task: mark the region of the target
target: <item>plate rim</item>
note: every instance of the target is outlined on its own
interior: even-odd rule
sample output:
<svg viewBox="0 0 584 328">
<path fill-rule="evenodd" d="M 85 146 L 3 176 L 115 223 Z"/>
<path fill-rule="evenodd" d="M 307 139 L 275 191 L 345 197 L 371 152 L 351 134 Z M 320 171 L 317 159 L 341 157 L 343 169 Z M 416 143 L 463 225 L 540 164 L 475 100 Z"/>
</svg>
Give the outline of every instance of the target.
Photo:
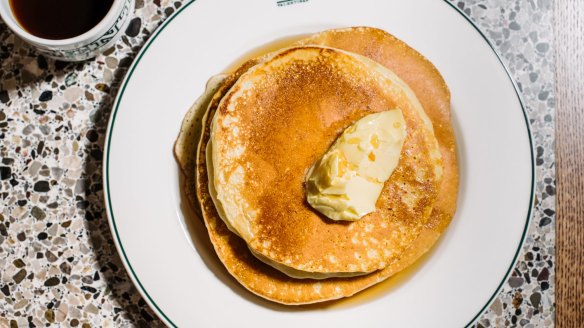
<svg viewBox="0 0 584 328">
<path fill-rule="evenodd" d="M 123 264 L 131 280 L 148 305 L 167 326 L 178 327 L 161 309 L 143 286 L 129 261 L 121 241 L 116 224 L 111 202 L 109 178 L 110 143 L 117 113 L 126 88 L 136 68 L 144 55 L 160 34 L 174 19 L 197 0 L 189 0 L 162 23 L 148 39 L 137 54 L 126 74 L 116 95 L 108 121 L 104 146 L 104 155 L 102 172 L 104 185 L 104 200 L 108 221 L 114 242 Z M 536 169 L 534 151 L 534 140 L 529 119 L 521 92 L 507 65 L 503 61 L 501 56 L 493 44 L 475 22 L 453 3 L 448 0 L 442 0 L 466 20 L 482 38 L 493 52 L 502 66 L 513 87 L 521 108 L 528 137 L 531 163 L 531 182 L 529 206 L 521 238 L 509 267 L 499 284 L 485 304 L 465 326 L 470 328 L 492 303 L 505 284 L 517 262 L 519 255 L 522 251 L 531 222 L 534 207 L 535 191 L 535 177 Z"/>
</svg>

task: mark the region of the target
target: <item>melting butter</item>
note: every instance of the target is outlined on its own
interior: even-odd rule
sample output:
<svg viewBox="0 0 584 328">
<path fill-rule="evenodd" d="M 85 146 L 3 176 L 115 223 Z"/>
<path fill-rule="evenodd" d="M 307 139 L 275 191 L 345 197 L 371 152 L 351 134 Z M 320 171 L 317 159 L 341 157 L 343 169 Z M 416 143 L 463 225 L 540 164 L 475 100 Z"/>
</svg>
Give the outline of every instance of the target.
<svg viewBox="0 0 584 328">
<path fill-rule="evenodd" d="M 387 181 L 398 164 L 401 152 L 406 135 L 406 124 L 400 109 L 394 109 L 388 111 L 367 115 L 356 122 L 346 129 L 330 148 L 308 171 L 306 183 L 307 201 L 312 207 L 332 220 L 341 220 L 356 221 L 365 215 L 374 211 L 376 202 L 380 195 L 385 182 Z"/>
</svg>

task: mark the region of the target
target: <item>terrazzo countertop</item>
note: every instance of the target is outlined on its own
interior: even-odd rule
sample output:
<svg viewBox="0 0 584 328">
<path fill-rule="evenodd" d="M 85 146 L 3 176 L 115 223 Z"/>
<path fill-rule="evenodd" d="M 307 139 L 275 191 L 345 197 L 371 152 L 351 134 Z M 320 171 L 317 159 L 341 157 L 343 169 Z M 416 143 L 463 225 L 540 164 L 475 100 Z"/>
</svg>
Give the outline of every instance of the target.
<svg viewBox="0 0 584 328">
<path fill-rule="evenodd" d="M 45 326 L 84 327 L 154 327 L 163 326 L 146 304 L 131 282 L 115 249 L 104 207 L 102 179 L 103 147 L 108 116 L 119 84 L 140 47 L 158 25 L 182 5 L 181 1 L 157 0 L 136 0 L 135 15 L 125 33 L 115 46 L 96 58 L 82 63 L 63 63 L 39 56 L 0 23 L 0 327 L 40 327 Z M 502 56 L 521 92 L 530 121 L 536 149 L 536 200 L 528 236 L 515 268 L 499 295 L 476 323 L 476 327 L 553 327 L 554 311 L 555 180 L 554 173 L 554 122 L 552 0 L 467 0 L 453 2 L 481 28 Z"/>
</svg>

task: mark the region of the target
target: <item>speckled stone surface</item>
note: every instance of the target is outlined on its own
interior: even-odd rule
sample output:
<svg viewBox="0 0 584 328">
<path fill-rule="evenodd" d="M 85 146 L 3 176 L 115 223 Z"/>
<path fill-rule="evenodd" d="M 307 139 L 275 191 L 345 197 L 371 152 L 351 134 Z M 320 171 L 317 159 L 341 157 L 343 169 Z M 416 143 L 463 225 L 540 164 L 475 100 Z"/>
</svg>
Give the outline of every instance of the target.
<svg viewBox="0 0 584 328">
<path fill-rule="evenodd" d="M 135 15 L 123 37 L 115 46 L 93 60 L 82 63 L 65 64 L 39 56 L 0 24 L 0 327 L 40 327 L 45 326 L 84 327 L 154 327 L 163 326 L 139 295 L 126 273 L 115 249 L 104 209 L 101 172 L 105 129 L 117 87 L 140 47 L 158 25 L 181 6 L 181 1 L 155 0 L 137 0 Z M 514 270 L 501 292 L 476 322 L 475 327 L 553 327 L 554 311 L 555 180 L 554 173 L 554 125 L 552 0 L 467 0 L 451 2 L 468 15 L 484 32 L 499 52 L 517 82 L 528 112 L 536 150 L 536 202 L 527 239 Z"/>
</svg>

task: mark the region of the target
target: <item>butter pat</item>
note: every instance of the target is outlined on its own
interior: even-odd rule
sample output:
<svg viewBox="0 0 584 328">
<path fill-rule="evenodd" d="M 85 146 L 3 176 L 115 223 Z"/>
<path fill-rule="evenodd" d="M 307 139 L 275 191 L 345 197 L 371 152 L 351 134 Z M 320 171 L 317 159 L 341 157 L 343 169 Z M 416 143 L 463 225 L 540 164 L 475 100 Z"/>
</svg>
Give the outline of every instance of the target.
<svg viewBox="0 0 584 328">
<path fill-rule="evenodd" d="M 365 215 L 374 211 L 376 202 L 380 195 L 385 182 L 387 181 L 398 164 L 401 152 L 406 135 L 406 124 L 401 110 L 395 109 L 365 116 L 346 129 L 325 154 L 308 170 L 306 182 L 307 200 L 312 207 L 332 220 L 341 220 L 356 221 Z"/>
</svg>

